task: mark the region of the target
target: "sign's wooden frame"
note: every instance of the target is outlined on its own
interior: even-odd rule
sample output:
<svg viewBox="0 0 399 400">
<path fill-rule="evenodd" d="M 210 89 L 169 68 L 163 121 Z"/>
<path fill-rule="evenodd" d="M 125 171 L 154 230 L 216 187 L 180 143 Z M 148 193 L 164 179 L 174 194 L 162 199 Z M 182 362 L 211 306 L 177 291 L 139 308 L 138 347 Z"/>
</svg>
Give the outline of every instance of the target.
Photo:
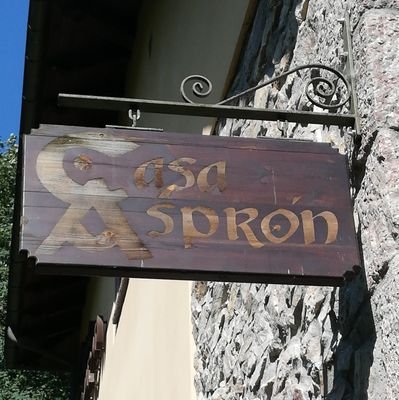
<svg viewBox="0 0 399 400">
<path fill-rule="evenodd" d="M 24 172 L 21 253 L 42 272 L 56 274 L 130 276 L 151 278 L 340 285 L 361 261 L 353 222 L 346 158 L 327 144 L 290 140 L 228 138 L 122 130 L 45 125 L 24 138 Z"/>
</svg>

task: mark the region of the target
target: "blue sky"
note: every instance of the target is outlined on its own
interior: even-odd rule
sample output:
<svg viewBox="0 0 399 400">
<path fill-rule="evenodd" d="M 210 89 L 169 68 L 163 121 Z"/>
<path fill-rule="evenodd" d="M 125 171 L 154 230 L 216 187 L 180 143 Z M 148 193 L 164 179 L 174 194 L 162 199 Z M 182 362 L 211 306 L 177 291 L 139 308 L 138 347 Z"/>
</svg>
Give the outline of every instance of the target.
<svg viewBox="0 0 399 400">
<path fill-rule="evenodd" d="M 5 139 L 12 133 L 18 134 L 20 121 L 20 116 L 25 50 L 27 18 L 28 14 L 28 0 L 0 0 L 0 135 L 1 139 Z"/>
</svg>

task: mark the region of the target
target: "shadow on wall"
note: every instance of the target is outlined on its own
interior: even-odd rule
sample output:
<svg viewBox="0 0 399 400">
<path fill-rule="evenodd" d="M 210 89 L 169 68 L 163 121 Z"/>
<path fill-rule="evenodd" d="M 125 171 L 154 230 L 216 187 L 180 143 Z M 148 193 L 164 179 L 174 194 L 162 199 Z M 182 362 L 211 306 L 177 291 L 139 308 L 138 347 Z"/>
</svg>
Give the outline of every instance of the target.
<svg viewBox="0 0 399 400">
<path fill-rule="evenodd" d="M 373 354 L 376 338 L 376 331 L 371 307 L 369 291 L 364 270 L 361 270 L 339 290 L 339 316 L 336 318 L 332 299 L 330 313 L 334 338 L 334 344 L 340 332 L 341 338 L 334 354 L 334 376 L 329 379 L 328 374 L 324 374 L 324 398 L 330 400 L 350 400 L 357 399 L 366 400 L 369 382 L 370 369 L 373 362 Z M 238 66 L 235 79 L 228 96 L 235 94 L 257 84 L 268 77 L 281 73 L 289 68 L 295 47 L 299 28 L 296 13 L 297 9 L 301 4 L 301 0 L 259 0 L 255 18 Z M 251 386 L 251 376 L 261 376 L 257 383 L 262 381 L 265 368 L 265 360 L 258 369 L 251 370 L 245 381 L 253 396 L 258 395 L 259 385 Z M 203 369 L 209 368 L 212 362 L 217 365 L 215 352 L 209 356 L 204 350 L 202 354 L 207 361 Z M 273 389 L 273 382 L 263 388 L 266 398 L 270 398 L 278 392 Z M 298 307 L 298 318 L 295 322 L 295 326 L 301 326 L 302 309 Z M 236 124 L 234 133 L 239 136 L 242 132 L 242 125 Z M 204 379 L 198 383 L 205 390 L 211 385 Z M 284 388 L 285 382 L 277 381 L 281 388 L 280 393 Z M 280 353 L 273 359 L 267 366 L 274 363 Z M 361 232 L 358 232 L 359 244 L 361 243 Z M 218 308 L 216 304 L 212 307 L 212 312 Z M 263 314 L 258 311 L 256 315 L 261 318 Z M 267 352 L 272 355 L 272 349 L 268 348 Z M 219 124 L 219 129 L 223 129 L 223 124 Z M 270 324 L 268 319 L 264 325 Z M 300 395 L 294 391 L 294 396 Z M 359 171 L 354 171 L 357 176 Z"/>
<path fill-rule="evenodd" d="M 367 399 L 367 394 L 370 370 L 373 360 L 373 353 L 376 336 L 375 327 L 364 269 L 355 276 L 339 290 L 339 315 L 336 328 L 342 336 L 335 355 L 335 363 L 333 383 L 333 388 L 326 398 L 330 400 L 353 399 Z M 295 12 L 301 1 L 297 0 L 276 1 L 270 0 L 259 0 L 255 19 L 239 64 L 235 79 L 231 88 L 229 95 L 233 95 L 254 85 L 267 76 L 272 77 L 274 73 L 281 73 L 290 66 L 297 38 L 299 28 Z M 359 245 L 361 249 L 361 232 L 358 232 Z M 277 65 L 280 71 L 275 71 Z"/>
<path fill-rule="evenodd" d="M 274 0 L 259 0 L 252 28 L 247 39 L 247 43 L 241 55 L 240 60 L 235 79 L 229 92 L 228 96 L 233 95 L 259 83 L 265 76 L 272 77 L 275 72 L 280 73 L 284 72 L 290 65 L 297 38 L 299 28 L 295 13 L 297 7 L 301 0 L 278 1 Z M 279 71 L 275 71 L 276 64 L 280 66 Z"/>
<path fill-rule="evenodd" d="M 367 400 L 370 370 L 373 363 L 373 352 L 376 339 L 376 333 L 375 326 L 370 299 L 371 295 L 368 289 L 364 268 L 361 268 L 358 274 L 354 276 L 352 280 L 348 281 L 339 291 L 339 306 L 338 329 L 342 336 L 335 354 L 334 367 L 334 375 L 333 388 L 327 397 L 328 400 L 357 399 Z M 361 250 L 361 231 L 359 230 L 358 234 L 359 244 Z M 363 253 L 361 257 L 363 261 Z"/>
</svg>

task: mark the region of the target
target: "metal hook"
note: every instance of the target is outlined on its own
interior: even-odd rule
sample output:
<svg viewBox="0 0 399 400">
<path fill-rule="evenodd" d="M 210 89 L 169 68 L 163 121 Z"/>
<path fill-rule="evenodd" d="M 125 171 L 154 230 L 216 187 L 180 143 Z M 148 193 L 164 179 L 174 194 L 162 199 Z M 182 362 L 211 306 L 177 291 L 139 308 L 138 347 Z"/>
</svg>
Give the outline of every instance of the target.
<svg viewBox="0 0 399 400">
<path fill-rule="evenodd" d="M 140 118 L 141 116 L 140 111 L 139 109 L 135 110 L 134 115 L 132 109 L 129 109 L 128 112 L 128 116 L 129 118 L 132 122 L 132 127 L 136 127 L 137 122 Z"/>
<path fill-rule="evenodd" d="M 282 137 L 287 137 L 288 127 L 288 121 L 286 120 L 283 121 L 277 120 L 277 127 L 282 133 Z"/>
<path fill-rule="evenodd" d="M 111 125 L 105 125 L 106 128 L 121 129 L 128 129 L 137 130 L 148 131 L 163 132 L 163 129 L 157 128 L 137 127 L 137 122 L 140 118 L 141 117 L 141 113 L 139 109 L 128 109 L 128 118 L 132 121 L 131 126 Z"/>
</svg>

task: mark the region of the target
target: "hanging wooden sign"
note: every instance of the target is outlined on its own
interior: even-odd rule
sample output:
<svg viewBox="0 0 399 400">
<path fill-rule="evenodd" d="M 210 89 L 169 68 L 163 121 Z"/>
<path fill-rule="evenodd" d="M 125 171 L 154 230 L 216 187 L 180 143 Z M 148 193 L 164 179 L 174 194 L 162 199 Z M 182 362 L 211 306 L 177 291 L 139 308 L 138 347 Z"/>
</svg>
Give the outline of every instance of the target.
<svg viewBox="0 0 399 400">
<path fill-rule="evenodd" d="M 45 125 L 25 138 L 23 204 L 21 249 L 41 272 L 57 274 L 115 275 L 169 279 L 210 280 L 340 285 L 346 273 L 351 273 L 360 262 L 349 193 L 346 159 L 327 144 L 287 140 L 208 137 L 194 135 Z"/>
</svg>

